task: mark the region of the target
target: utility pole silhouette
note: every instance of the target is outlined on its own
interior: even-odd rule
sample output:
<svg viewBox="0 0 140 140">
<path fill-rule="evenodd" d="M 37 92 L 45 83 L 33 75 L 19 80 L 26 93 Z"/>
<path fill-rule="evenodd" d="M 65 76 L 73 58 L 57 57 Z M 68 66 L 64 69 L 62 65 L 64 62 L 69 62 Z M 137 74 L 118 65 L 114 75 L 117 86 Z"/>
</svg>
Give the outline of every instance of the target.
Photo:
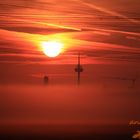
<svg viewBox="0 0 140 140">
<path fill-rule="evenodd" d="M 77 72 L 77 84 L 80 85 L 80 73 L 83 72 L 83 69 L 80 63 L 80 53 L 78 53 L 78 63 L 75 69 L 75 72 Z"/>
</svg>

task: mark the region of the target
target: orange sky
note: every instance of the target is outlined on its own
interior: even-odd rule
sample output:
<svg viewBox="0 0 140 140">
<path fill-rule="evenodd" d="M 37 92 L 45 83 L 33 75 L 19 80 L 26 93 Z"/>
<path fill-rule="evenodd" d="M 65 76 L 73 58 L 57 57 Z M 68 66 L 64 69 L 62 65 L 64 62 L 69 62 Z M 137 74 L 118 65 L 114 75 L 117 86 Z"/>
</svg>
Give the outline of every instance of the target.
<svg viewBox="0 0 140 140">
<path fill-rule="evenodd" d="M 0 66 L 1 70 L 0 74 L 1 78 L 0 83 L 6 83 L 9 79 L 17 81 L 34 81 L 32 75 L 42 75 L 46 74 L 53 75 L 58 75 L 55 77 L 60 77 L 65 80 L 66 75 L 70 77 L 74 77 L 73 68 L 77 61 L 77 52 L 81 51 L 82 63 L 88 66 L 84 74 L 89 75 L 93 74 L 90 69 L 94 70 L 95 64 L 98 65 L 95 71 L 106 65 L 108 65 L 107 71 L 111 73 L 115 73 L 113 69 L 114 65 L 119 67 L 119 74 L 123 74 L 123 66 L 127 64 L 128 70 L 127 75 L 137 75 L 136 72 L 140 70 L 140 29 L 139 10 L 140 0 L 131 1 L 133 0 L 112 0 L 114 1 L 106 0 L 102 1 L 96 0 L 32 0 L 28 1 L 22 0 L 6 0 L 4 1 L 0 1 L 0 51 Z M 64 51 L 57 57 L 52 59 L 45 56 L 41 49 L 40 42 L 50 40 L 56 40 L 64 43 Z M 90 81 L 89 78 L 84 78 L 86 79 Z M 35 69 L 29 68 L 31 66 Z M 59 70 L 60 66 L 63 68 Z M 99 72 L 96 76 L 101 74 Z M 53 64 L 54 66 L 49 66 Z"/>
</svg>

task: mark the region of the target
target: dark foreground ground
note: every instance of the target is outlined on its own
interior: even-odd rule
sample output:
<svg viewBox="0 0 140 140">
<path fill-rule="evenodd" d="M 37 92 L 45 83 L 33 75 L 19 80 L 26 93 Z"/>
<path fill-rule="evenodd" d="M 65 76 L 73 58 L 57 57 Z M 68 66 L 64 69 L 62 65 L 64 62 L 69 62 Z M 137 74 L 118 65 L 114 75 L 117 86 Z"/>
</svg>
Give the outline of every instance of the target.
<svg viewBox="0 0 140 140">
<path fill-rule="evenodd" d="M 3 140 L 55 140 L 59 139 L 66 140 L 103 140 L 101 139 L 108 140 L 131 140 L 134 133 L 134 128 L 132 131 L 132 128 L 125 126 L 112 126 L 114 125 L 106 126 L 101 126 L 83 125 L 51 125 L 47 126 L 43 125 L 21 125 L 16 126 L 5 126 L 10 128 L 5 128 L 9 131 L 3 131 L 1 131 L 0 135 L 0 139 Z"/>
</svg>

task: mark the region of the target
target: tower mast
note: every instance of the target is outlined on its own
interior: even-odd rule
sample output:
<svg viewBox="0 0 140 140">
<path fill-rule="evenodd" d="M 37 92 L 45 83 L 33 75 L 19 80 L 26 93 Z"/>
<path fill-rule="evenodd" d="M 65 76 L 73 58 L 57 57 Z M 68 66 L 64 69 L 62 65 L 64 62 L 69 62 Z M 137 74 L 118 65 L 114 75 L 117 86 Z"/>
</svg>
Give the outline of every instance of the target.
<svg viewBox="0 0 140 140">
<path fill-rule="evenodd" d="M 80 85 L 80 75 L 82 71 L 83 73 L 83 69 L 80 63 L 80 51 L 78 54 L 78 63 L 75 69 L 75 72 L 77 72 L 77 84 Z"/>
</svg>

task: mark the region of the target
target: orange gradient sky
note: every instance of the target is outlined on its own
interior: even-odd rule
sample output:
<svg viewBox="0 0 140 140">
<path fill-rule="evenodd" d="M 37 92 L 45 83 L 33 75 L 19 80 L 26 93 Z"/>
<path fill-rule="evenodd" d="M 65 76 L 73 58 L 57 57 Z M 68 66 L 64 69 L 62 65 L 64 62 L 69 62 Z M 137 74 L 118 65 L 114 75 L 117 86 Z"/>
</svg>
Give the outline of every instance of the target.
<svg viewBox="0 0 140 140">
<path fill-rule="evenodd" d="M 56 77 L 61 77 L 61 82 L 68 77 L 74 77 L 70 80 L 73 81 L 75 75 L 73 70 L 77 62 L 77 52 L 81 52 L 82 65 L 83 64 L 87 66 L 84 74 L 88 82 L 89 81 L 93 81 L 85 75 L 91 75 L 93 71 L 91 70 L 95 70 L 96 76 L 100 75 L 109 71 L 112 75 L 118 71 L 118 75 L 126 73 L 123 68 L 127 67 L 127 75 L 133 76 L 137 74 L 140 69 L 140 21 L 139 17 L 140 13 L 139 10 L 140 0 L 131 1 L 133 0 L 112 0 L 114 1 L 106 0 L 103 1 L 99 0 L 32 0 L 28 1 L 24 0 L 5 0 L 0 2 L 0 49 L 0 66 L 1 70 L 0 74 L 1 78 L 0 83 L 6 83 L 9 81 L 14 82 L 25 81 L 34 81 L 45 74 Z M 62 42 L 64 46 L 60 55 L 54 58 L 49 58 L 43 53 L 41 43 L 45 41 L 55 41 Z M 101 73 L 101 68 L 107 70 L 102 72 Z M 113 71 L 114 67 L 118 68 Z"/>
</svg>

